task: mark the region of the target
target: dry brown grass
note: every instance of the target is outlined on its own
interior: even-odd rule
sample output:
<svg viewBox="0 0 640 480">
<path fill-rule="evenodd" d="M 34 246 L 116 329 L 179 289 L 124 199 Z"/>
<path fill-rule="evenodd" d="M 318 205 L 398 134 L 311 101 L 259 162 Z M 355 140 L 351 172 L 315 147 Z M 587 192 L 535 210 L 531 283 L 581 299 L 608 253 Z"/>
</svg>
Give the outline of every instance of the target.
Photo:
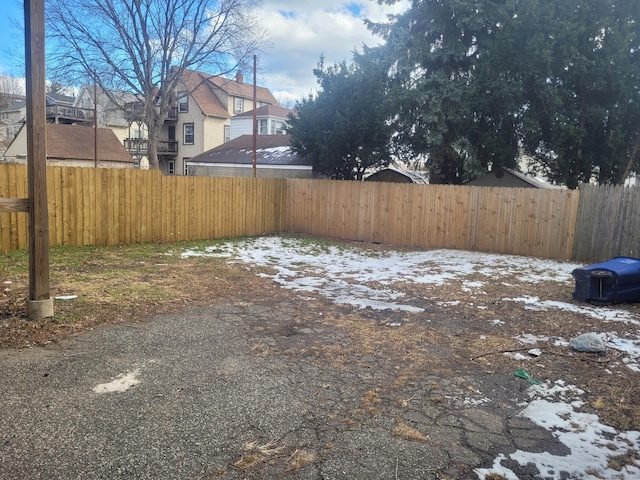
<svg viewBox="0 0 640 480">
<path fill-rule="evenodd" d="M 0 347 L 21 348 L 47 344 L 80 333 L 88 328 L 115 323 L 143 321 L 155 314 L 173 312 L 190 307 L 221 302 L 235 302 L 239 298 L 279 298 L 279 291 L 271 282 L 255 275 L 241 265 L 227 264 L 221 259 L 202 257 L 180 258 L 179 252 L 186 249 L 188 245 L 152 245 L 83 249 L 53 249 L 51 253 L 50 278 L 51 296 L 76 295 L 76 299 L 65 301 L 54 299 L 54 317 L 41 321 L 29 321 L 26 317 L 26 300 L 28 296 L 28 271 L 25 264 L 17 268 L 9 253 L 0 259 L 0 281 L 10 281 L 0 292 Z"/>
<path fill-rule="evenodd" d="M 287 472 L 294 472 L 299 470 L 313 463 L 316 459 L 316 455 L 312 452 L 308 450 L 304 449 L 296 449 L 291 455 L 287 461 Z"/>
<path fill-rule="evenodd" d="M 426 435 L 425 435 L 418 430 L 412 427 L 405 424 L 400 420 L 397 420 L 397 425 L 393 428 L 392 433 L 393 435 L 401 438 L 407 440 L 419 442 L 427 442 L 430 438 Z"/>
<path fill-rule="evenodd" d="M 281 444 L 274 440 L 264 443 L 256 441 L 246 443 L 243 448 L 244 451 L 240 459 L 233 464 L 233 468 L 246 471 L 255 469 L 264 468 L 278 464 L 285 472 L 290 473 L 298 471 L 315 462 L 317 456 L 311 451 L 304 448 L 294 448 Z"/>
<path fill-rule="evenodd" d="M 257 441 L 249 442 L 244 445 L 244 452 L 240 460 L 239 460 L 232 465 L 237 469 L 245 470 L 253 467 L 260 463 L 268 461 L 274 458 L 283 457 L 286 447 L 283 445 L 278 445 L 276 441 L 271 441 L 262 444 Z"/>
<path fill-rule="evenodd" d="M 369 415 L 378 415 L 382 412 L 379 407 L 381 403 L 378 392 L 372 389 L 365 392 L 361 400 L 364 408 L 364 412 Z"/>
</svg>

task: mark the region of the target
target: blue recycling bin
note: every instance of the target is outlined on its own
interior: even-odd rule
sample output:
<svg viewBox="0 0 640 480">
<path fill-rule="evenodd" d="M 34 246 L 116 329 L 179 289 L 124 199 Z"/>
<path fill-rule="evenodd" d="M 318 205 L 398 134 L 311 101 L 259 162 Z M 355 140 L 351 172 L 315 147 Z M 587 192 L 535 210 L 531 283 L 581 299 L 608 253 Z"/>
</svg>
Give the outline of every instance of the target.
<svg viewBox="0 0 640 480">
<path fill-rule="evenodd" d="M 620 256 L 605 262 L 591 265 L 573 270 L 572 275 L 575 280 L 575 290 L 573 294 L 573 299 L 599 305 L 640 302 L 640 259 L 632 257 Z"/>
</svg>

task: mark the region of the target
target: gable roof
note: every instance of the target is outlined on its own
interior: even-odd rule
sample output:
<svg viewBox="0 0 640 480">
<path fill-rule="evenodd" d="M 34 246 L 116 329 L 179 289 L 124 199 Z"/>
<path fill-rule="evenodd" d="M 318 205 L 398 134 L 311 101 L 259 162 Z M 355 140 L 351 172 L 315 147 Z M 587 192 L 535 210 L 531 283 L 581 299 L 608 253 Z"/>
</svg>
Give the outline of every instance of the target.
<svg viewBox="0 0 640 480">
<path fill-rule="evenodd" d="M 140 100 L 138 95 L 128 91 L 112 89 L 108 89 L 98 86 L 97 91 L 93 85 L 84 84 L 80 89 L 74 100 L 74 106 L 83 106 L 78 103 L 85 97 L 87 97 L 93 105 L 95 95 L 97 92 L 98 104 L 102 102 L 111 102 L 111 98 L 116 100 L 117 107 L 122 108 L 125 104 L 138 101 Z"/>
<path fill-rule="evenodd" d="M 478 178 L 465 183 L 465 185 L 474 186 L 500 186 L 520 188 L 556 188 L 554 186 L 534 177 L 525 175 L 509 168 L 497 168 Z"/>
<path fill-rule="evenodd" d="M 253 85 L 238 82 L 237 79 L 230 79 L 192 70 L 185 70 L 182 76 L 182 80 L 189 91 L 193 91 L 191 95 L 205 115 L 214 116 L 224 118 L 230 118 L 231 116 L 226 107 L 215 93 L 214 89 L 219 89 L 226 94 L 230 96 L 253 99 Z M 279 103 L 267 88 L 257 86 L 256 91 L 256 97 L 257 101 L 270 104 L 279 105 Z"/>
<path fill-rule="evenodd" d="M 287 118 L 290 113 L 294 113 L 294 110 L 275 105 L 265 105 L 256 109 L 256 116 L 267 116 L 281 118 Z M 253 109 L 248 111 L 240 114 L 235 115 L 235 117 L 251 117 L 253 114 Z"/>
<path fill-rule="evenodd" d="M 46 127 L 47 145 L 47 157 L 52 158 L 86 160 L 94 159 L 95 152 L 94 148 L 94 128 L 84 126 L 47 123 Z M 125 149 L 111 129 L 105 128 L 97 128 L 97 134 L 98 160 L 103 161 L 128 162 L 133 164 L 133 159 Z"/>
<path fill-rule="evenodd" d="M 46 106 L 53 105 L 60 103 L 60 104 L 73 105 L 74 101 L 75 101 L 75 97 L 61 94 L 53 93 L 47 93 L 46 96 Z"/>
<path fill-rule="evenodd" d="M 213 91 L 208 80 L 211 76 L 200 72 L 189 70 L 185 70 L 182 77 L 182 80 L 189 91 L 192 91 L 191 95 L 202 111 L 206 115 L 214 116 L 224 118 L 230 118 L 230 114 Z"/>
<path fill-rule="evenodd" d="M 21 110 L 26 109 L 26 101 L 19 101 L 21 102 L 16 102 L 4 108 L 0 109 L 0 113 L 11 113 L 18 112 Z"/>
<path fill-rule="evenodd" d="M 226 93 L 231 96 L 253 99 L 253 84 L 241 83 L 237 81 L 237 76 L 234 80 L 219 76 L 212 76 L 208 78 L 214 85 L 221 89 Z M 274 105 L 280 105 L 268 88 L 257 86 L 256 89 L 256 97 L 257 101 Z"/>
<path fill-rule="evenodd" d="M 403 183 L 426 184 L 427 182 L 425 178 L 414 172 L 407 170 L 398 169 L 390 166 L 379 170 L 363 179 L 366 181 L 375 181 L 388 182 Z"/>
<path fill-rule="evenodd" d="M 312 159 L 298 156 L 290 149 L 290 135 L 257 135 L 256 140 L 256 155 L 258 164 L 265 165 L 280 166 L 284 165 L 293 166 L 312 166 Z M 226 143 L 191 158 L 187 162 L 191 164 L 249 164 L 253 164 L 253 135 L 242 135 Z"/>
</svg>

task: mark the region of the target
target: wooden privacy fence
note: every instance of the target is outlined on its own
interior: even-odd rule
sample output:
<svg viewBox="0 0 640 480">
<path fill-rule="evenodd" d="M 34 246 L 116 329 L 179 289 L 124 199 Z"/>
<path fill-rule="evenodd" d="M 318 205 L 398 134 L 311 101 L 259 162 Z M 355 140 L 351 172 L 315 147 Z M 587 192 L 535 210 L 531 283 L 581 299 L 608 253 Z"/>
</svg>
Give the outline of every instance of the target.
<svg viewBox="0 0 640 480">
<path fill-rule="evenodd" d="M 157 172 L 133 170 L 49 167 L 47 173 L 49 204 L 49 238 L 51 246 L 112 245 L 151 241 L 173 241 L 220 238 L 288 232 L 429 248 L 452 248 L 566 259 L 571 257 L 579 194 L 575 191 L 403 184 L 296 179 L 266 179 L 164 176 Z M 27 213 L 0 213 L 0 251 L 28 247 Z M 0 196 L 7 198 L 27 197 L 26 166 L 0 165 Z"/>
<path fill-rule="evenodd" d="M 335 238 L 357 240 L 432 248 L 449 248 L 515 254 L 568 260 L 571 256 L 579 195 L 577 191 L 434 185 L 427 185 L 288 179 L 286 191 L 287 209 L 285 227 L 287 231 Z"/>
<path fill-rule="evenodd" d="M 284 179 L 227 178 L 164 176 L 158 172 L 123 169 L 102 169 L 59 167 L 47 167 L 47 181 L 49 212 L 49 242 L 51 246 L 62 245 L 74 246 L 97 245 L 101 246 L 153 241 L 163 242 L 270 234 L 283 231 L 284 225 Z M 28 247 L 28 213 L 0 213 L 0 250 L 4 251 Z M 17 165 L 0 165 L 0 198 L 27 198 L 27 182 L 26 167 Z"/>
<path fill-rule="evenodd" d="M 580 200 L 573 253 L 573 260 L 596 263 L 602 261 L 608 260 L 618 255 L 638 257 L 640 253 L 640 188 L 609 185 L 596 186 L 592 185 L 580 185 Z"/>
</svg>

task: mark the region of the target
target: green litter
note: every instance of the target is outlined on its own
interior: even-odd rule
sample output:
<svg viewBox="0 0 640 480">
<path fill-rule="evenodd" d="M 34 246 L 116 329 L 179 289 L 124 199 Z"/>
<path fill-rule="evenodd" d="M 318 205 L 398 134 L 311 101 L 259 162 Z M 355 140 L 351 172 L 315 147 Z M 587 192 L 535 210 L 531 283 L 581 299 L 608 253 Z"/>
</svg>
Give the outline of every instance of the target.
<svg viewBox="0 0 640 480">
<path fill-rule="evenodd" d="M 517 369 L 513 374 L 514 376 L 525 379 L 526 380 L 531 384 L 536 385 L 540 384 L 543 382 L 540 380 L 531 378 L 529 374 L 523 369 Z"/>
</svg>

